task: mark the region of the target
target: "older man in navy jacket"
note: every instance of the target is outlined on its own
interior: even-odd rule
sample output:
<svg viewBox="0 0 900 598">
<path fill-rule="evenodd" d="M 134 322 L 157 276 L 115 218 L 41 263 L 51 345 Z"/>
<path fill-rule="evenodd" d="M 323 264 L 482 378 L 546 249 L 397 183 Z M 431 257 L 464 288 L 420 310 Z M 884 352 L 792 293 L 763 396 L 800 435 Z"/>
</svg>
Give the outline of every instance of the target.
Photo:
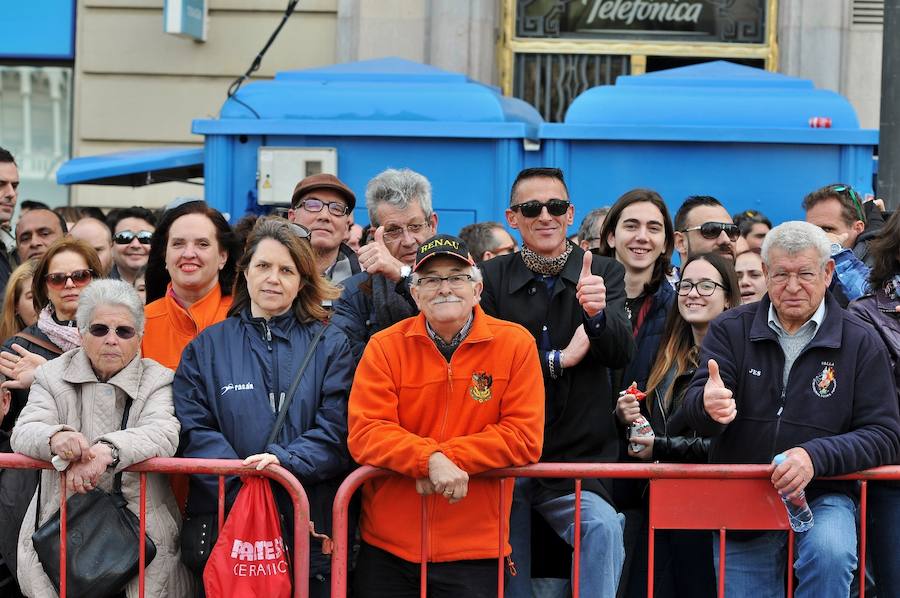
<svg viewBox="0 0 900 598">
<path fill-rule="evenodd" d="M 795 499 L 805 490 L 816 524 L 808 531 L 797 534 L 794 570 L 798 578 L 797 596 L 847 596 L 857 561 L 855 485 L 847 482 L 812 482 L 813 478 L 839 475 L 894 462 L 900 448 L 900 421 L 891 368 L 885 348 L 870 326 L 843 310 L 827 291 L 834 269 L 827 237 L 819 227 L 803 222 L 787 222 L 770 231 L 761 249 L 769 294 L 761 301 L 728 311 L 713 322 L 701 348 L 701 364 L 687 392 L 685 407 L 692 426 L 704 436 L 713 436 L 709 460 L 716 463 L 769 463 L 782 452 L 787 460 L 772 469 L 772 482 L 777 492 Z M 778 531 L 731 538 L 726 546 L 726 592 L 727 596 L 783 597 L 787 535 Z"/>
</svg>

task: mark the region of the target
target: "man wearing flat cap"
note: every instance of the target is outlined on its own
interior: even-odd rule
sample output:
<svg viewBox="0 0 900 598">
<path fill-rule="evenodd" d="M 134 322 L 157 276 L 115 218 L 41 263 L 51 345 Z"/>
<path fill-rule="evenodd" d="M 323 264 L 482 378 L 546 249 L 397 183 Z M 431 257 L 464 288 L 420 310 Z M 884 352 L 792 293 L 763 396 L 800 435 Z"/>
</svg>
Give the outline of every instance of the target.
<svg viewBox="0 0 900 598">
<path fill-rule="evenodd" d="M 491 469 L 535 463 L 540 457 L 543 440 L 544 402 L 543 377 L 533 336 L 520 325 L 490 317 L 478 306 L 482 289 L 481 275 L 461 238 L 438 234 L 418 246 L 410 285 L 419 313 L 371 336 L 355 374 L 349 402 L 349 449 L 356 462 L 389 469 L 404 475 L 370 481 L 363 487 L 362 536 L 355 585 L 362 598 L 419 595 L 420 563 L 427 560 L 427 583 L 429 596 L 496 597 L 498 558 L 509 555 L 508 524 L 513 485 L 507 484 L 501 498 L 499 480 L 469 477 Z M 426 495 L 429 546 L 423 554 L 419 515 L 423 500 Z"/>
<path fill-rule="evenodd" d="M 333 283 L 339 283 L 360 271 L 360 266 L 355 252 L 343 242 L 351 225 L 351 215 L 356 203 L 355 195 L 349 187 L 332 174 L 322 173 L 307 177 L 296 185 L 292 198 L 288 217 L 292 222 L 302 225 L 311 231 L 310 241 L 316 255 L 317 267 L 320 273 Z"/>
</svg>

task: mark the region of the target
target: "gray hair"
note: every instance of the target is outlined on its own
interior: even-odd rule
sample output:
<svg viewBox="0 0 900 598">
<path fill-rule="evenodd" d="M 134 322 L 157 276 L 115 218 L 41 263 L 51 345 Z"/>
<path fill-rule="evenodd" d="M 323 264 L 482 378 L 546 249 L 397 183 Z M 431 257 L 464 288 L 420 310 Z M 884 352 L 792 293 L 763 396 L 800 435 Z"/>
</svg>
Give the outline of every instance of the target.
<svg viewBox="0 0 900 598">
<path fill-rule="evenodd" d="M 416 172 L 404 167 L 404 169 L 387 169 L 370 180 L 366 188 L 366 204 L 371 224 L 376 227 L 383 224 L 377 221 L 376 212 L 377 207 L 382 204 L 387 204 L 399 210 L 404 210 L 414 201 L 418 201 L 426 218 L 430 219 L 432 215 L 432 192 L 431 185 L 427 178 Z"/>
<path fill-rule="evenodd" d="M 483 278 L 482 272 L 478 266 L 472 266 L 468 273 L 472 278 L 472 282 L 475 283 L 482 282 Z M 420 277 L 419 273 L 413 272 L 410 279 L 410 287 L 416 286 Z"/>
<path fill-rule="evenodd" d="M 594 234 L 600 235 L 600 229 L 596 227 L 596 233 L 594 232 L 596 223 L 605 218 L 611 208 L 607 206 L 602 207 L 591 210 L 583 219 L 578 230 L 577 237 L 579 242 L 587 239 Z"/>
<path fill-rule="evenodd" d="M 761 257 L 766 266 L 770 267 L 769 255 L 772 250 L 776 248 L 785 252 L 789 255 L 794 255 L 808 249 L 815 249 L 820 257 L 820 267 L 824 267 L 831 257 L 830 250 L 831 242 L 826 234 L 820 227 L 804 221 L 787 221 L 770 230 L 763 242 L 761 249 Z"/>
<path fill-rule="evenodd" d="M 99 279 L 90 283 L 82 292 L 79 298 L 76 314 L 76 320 L 79 331 L 84 335 L 88 331 L 96 309 L 102 306 L 123 307 L 128 310 L 132 317 L 139 337 L 144 333 L 144 306 L 134 287 L 123 280 Z"/>
</svg>

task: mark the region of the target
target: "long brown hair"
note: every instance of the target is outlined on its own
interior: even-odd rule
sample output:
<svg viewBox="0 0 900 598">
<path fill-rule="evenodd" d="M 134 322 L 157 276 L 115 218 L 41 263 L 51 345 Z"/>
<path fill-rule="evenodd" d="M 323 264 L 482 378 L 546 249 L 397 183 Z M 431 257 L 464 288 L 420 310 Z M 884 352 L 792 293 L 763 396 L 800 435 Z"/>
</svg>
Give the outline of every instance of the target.
<svg viewBox="0 0 900 598">
<path fill-rule="evenodd" d="M 39 260 L 35 270 L 32 283 L 33 303 L 36 312 L 40 312 L 49 302 L 46 280 L 51 260 L 57 255 L 66 252 L 70 252 L 80 255 L 85 261 L 88 267 L 92 271 L 95 278 L 99 278 L 103 272 L 102 266 L 96 251 L 84 241 L 67 236 L 56 240 Z"/>
<path fill-rule="evenodd" d="M 328 281 L 318 273 L 315 258 L 308 240 L 301 238 L 293 229 L 293 225 L 285 219 L 277 216 L 270 216 L 258 220 L 248 236 L 243 255 L 237 265 L 237 274 L 234 285 L 233 302 L 228 314 L 234 317 L 250 306 L 251 301 L 246 278 L 246 271 L 261 241 L 265 239 L 272 239 L 283 245 L 288 251 L 299 273 L 301 280 L 297 296 L 293 303 L 293 311 L 299 322 L 308 322 L 312 320 L 326 321 L 331 313 L 322 305 L 323 301 L 336 299 L 340 294 L 340 289 Z"/>
<path fill-rule="evenodd" d="M 644 292 L 648 294 L 655 292 L 659 284 L 666 282 L 665 277 L 671 270 L 671 257 L 674 250 L 674 231 L 667 207 L 661 196 L 654 190 L 638 188 L 627 192 L 618 199 L 606 215 L 600 234 L 599 254 L 616 259 L 615 250 L 608 242 L 609 235 L 614 234 L 617 225 L 625 208 L 631 205 L 644 202 L 652 204 L 660 211 L 664 227 L 665 240 L 663 249 L 654 264 L 651 278 L 645 286 Z"/>
<path fill-rule="evenodd" d="M 881 228 L 876 238 L 869 243 L 869 254 L 873 260 L 872 268 L 870 272 L 870 282 L 873 291 L 877 291 L 889 280 L 900 272 L 900 210 L 896 210 L 893 214 Z"/>
<path fill-rule="evenodd" d="M 647 383 L 647 395 L 655 390 L 665 378 L 670 369 L 675 366 L 676 376 L 684 373 L 698 365 L 699 347 L 695 346 L 691 325 L 681 316 L 676 300 L 670 308 L 663 335 L 664 342 L 658 349 Z M 710 263 L 719 273 L 722 279 L 726 298 L 726 310 L 741 305 L 740 289 L 732 263 L 716 253 L 706 253 L 691 256 L 682 267 L 682 274 L 690 263 L 700 260 Z M 670 383 L 662 400 L 668 408 L 672 400 L 672 385 Z M 651 411 L 655 403 L 648 400 L 647 406 Z"/>
<path fill-rule="evenodd" d="M 24 329 L 27 325 L 17 312 L 18 303 L 26 289 L 24 284 L 26 280 L 33 278 L 37 264 L 37 259 L 31 259 L 18 266 L 10 275 L 5 291 L 0 319 L 0 342 L 4 341 Z"/>
</svg>

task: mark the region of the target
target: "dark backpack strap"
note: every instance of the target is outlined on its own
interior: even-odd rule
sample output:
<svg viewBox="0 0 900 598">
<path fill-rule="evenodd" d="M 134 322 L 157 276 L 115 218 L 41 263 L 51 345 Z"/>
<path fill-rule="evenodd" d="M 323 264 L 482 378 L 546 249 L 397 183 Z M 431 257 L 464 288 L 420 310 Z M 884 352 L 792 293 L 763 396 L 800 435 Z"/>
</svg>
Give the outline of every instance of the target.
<svg viewBox="0 0 900 598">
<path fill-rule="evenodd" d="M 318 343 L 327 325 L 322 325 L 313 338 L 302 363 L 280 407 L 278 415 L 274 426 L 266 442 L 265 446 L 274 443 L 279 434 L 284 424 L 289 406 L 303 375 L 303 374 L 315 352 Z"/>
<path fill-rule="evenodd" d="M 56 355 L 60 355 L 64 352 L 60 348 L 48 341 L 24 332 L 18 332 L 11 338 L 15 339 L 17 337 L 21 338 L 31 343 L 47 350 Z"/>
</svg>

